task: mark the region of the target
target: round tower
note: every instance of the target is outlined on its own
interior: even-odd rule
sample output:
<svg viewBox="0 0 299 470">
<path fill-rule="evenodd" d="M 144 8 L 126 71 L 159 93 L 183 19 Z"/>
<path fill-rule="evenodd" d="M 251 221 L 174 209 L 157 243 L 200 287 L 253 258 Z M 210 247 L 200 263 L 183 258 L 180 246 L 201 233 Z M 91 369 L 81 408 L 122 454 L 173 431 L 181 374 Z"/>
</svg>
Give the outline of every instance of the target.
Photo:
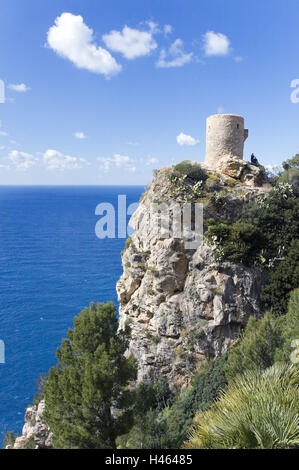
<svg viewBox="0 0 299 470">
<path fill-rule="evenodd" d="M 240 116 L 231 114 L 216 114 L 207 118 L 206 127 L 206 152 L 205 163 L 207 167 L 214 168 L 221 157 L 228 155 L 238 157 L 243 160 L 243 155 L 244 143 L 248 136 L 248 130 L 244 128 L 244 118 Z"/>
</svg>

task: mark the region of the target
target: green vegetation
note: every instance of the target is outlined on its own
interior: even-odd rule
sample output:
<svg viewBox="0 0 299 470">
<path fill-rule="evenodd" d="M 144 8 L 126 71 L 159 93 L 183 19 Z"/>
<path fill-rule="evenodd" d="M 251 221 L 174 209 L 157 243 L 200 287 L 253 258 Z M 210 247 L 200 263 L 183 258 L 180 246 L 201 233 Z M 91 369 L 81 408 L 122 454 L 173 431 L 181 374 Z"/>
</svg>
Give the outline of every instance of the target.
<svg viewBox="0 0 299 470">
<path fill-rule="evenodd" d="M 296 154 L 293 158 L 289 159 L 282 164 L 283 166 L 284 172 L 279 175 L 277 179 L 278 182 L 291 184 L 295 189 L 298 194 L 299 190 L 299 154 Z"/>
<path fill-rule="evenodd" d="M 185 444 L 185 448 L 192 449 L 217 449 L 221 448 L 248 449 L 258 448 L 263 449 L 286 448 L 294 448 L 299 446 L 299 368 L 276 364 L 264 371 L 247 371 L 242 375 L 237 376 L 229 385 L 227 390 L 213 405 L 209 410 L 197 415 L 196 422 L 190 436 L 189 442 Z"/>
<path fill-rule="evenodd" d="M 276 179 L 274 188 L 266 195 L 260 195 L 245 204 L 240 219 L 232 224 L 227 221 L 211 220 L 207 221 L 207 229 L 205 234 L 207 242 L 216 246 L 215 253 L 219 260 L 223 259 L 249 266 L 256 265 L 268 271 L 268 283 L 262 288 L 261 297 L 263 305 L 263 311 L 270 310 L 277 316 L 284 314 L 287 308 L 290 292 L 299 285 L 299 242 L 298 238 L 299 228 L 299 154 L 283 163 L 284 171 Z M 224 203 L 219 195 L 213 195 L 216 205 Z"/>
<path fill-rule="evenodd" d="M 8 446 L 13 447 L 14 444 L 17 437 L 19 437 L 19 435 L 14 435 L 14 433 L 10 431 L 9 431 L 5 434 L 4 441 L 4 448 L 6 448 Z"/>
<path fill-rule="evenodd" d="M 203 197 L 204 193 L 203 188 L 205 182 L 208 178 L 208 175 L 204 169 L 197 163 L 186 160 L 178 164 L 173 166 L 171 173 L 169 176 L 169 180 L 171 184 L 171 192 L 172 196 L 179 200 L 183 202 L 191 202 Z"/>
<path fill-rule="evenodd" d="M 180 163 L 175 165 L 174 164 L 172 176 L 177 176 L 181 177 L 184 176 L 194 181 L 192 182 L 204 181 L 208 178 L 208 174 L 206 172 L 201 166 L 201 165 L 195 162 L 192 162 L 188 160 L 185 160 Z"/>
<path fill-rule="evenodd" d="M 263 370 L 273 365 L 275 361 L 275 352 L 282 344 L 281 332 L 276 321 L 270 313 L 266 313 L 264 317 L 258 320 L 253 317 L 250 318 L 243 334 L 238 343 L 230 352 L 225 370 L 226 374 L 229 379 L 233 378 L 237 375 L 243 373 L 247 370 L 251 370 L 257 368 Z"/>
<path fill-rule="evenodd" d="M 154 386 L 142 384 L 136 389 L 135 421 L 134 425 L 128 434 L 120 437 L 117 442 L 120 448 L 144 448 L 149 449 L 180 448 L 187 437 L 188 430 L 197 411 L 200 410 L 206 410 L 227 383 L 224 371 L 224 365 L 226 361 L 225 356 L 211 363 L 207 371 L 198 372 L 193 378 L 191 386 L 180 392 L 175 398 L 170 392 L 166 382 L 160 381 Z"/>
<path fill-rule="evenodd" d="M 277 317 L 286 311 L 288 301 L 290 296 L 290 292 L 299 285 L 299 239 L 293 239 L 290 244 L 284 258 L 269 272 L 269 282 L 263 287 L 261 296 L 263 303 L 264 309 L 271 309 Z"/>
<path fill-rule="evenodd" d="M 87 449 L 116 448 L 115 438 L 130 425 L 133 394 L 128 389 L 128 383 L 136 377 L 135 361 L 132 356 L 126 359 L 123 353 L 127 350 L 129 330 L 117 334 L 118 325 L 116 311 L 112 302 L 105 304 L 91 304 L 89 309 L 85 308 L 74 320 L 74 329 L 68 331 L 68 337 L 62 340 L 62 345 L 57 351 L 58 365 L 50 369 L 49 375 L 44 390 L 46 405 L 44 417 L 53 434 L 53 444 L 55 448 L 78 448 Z M 112 408 L 122 411 L 112 413 Z"/>
<path fill-rule="evenodd" d="M 289 448 L 298 447 L 299 440 L 299 369 L 297 364 L 292 364 L 290 358 L 292 349 L 291 344 L 294 339 L 299 337 L 299 288 L 291 293 L 287 314 L 276 319 L 270 312 L 260 319 L 250 319 L 237 345 L 229 352 L 227 362 L 223 368 L 228 379 L 228 387 L 206 412 L 200 412 L 196 415 L 186 448 L 192 449 L 209 448 Z"/>
<path fill-rule="evenodd" d="M 244 222 L 238 222 L 231 224 L 225 221 L 218 221 L 210 220 L 208 223 L 208 229 L 205 235 L 208 242 L 216 245 L 216 254 L 218 258 L 224 258 L 235 263 L 241 263 L 245 265 L 252 265 L 256 261 L 259 254 L 265 244 L 265 238 L 261 230 L 252 224 Z"/>
<path fill-rule="evenodd" d="M 291 353 L 293 349 L 291 345 L 292 341 L 299 338 L 299 287 L 290 294 L 290 299 L 288 305 L 288 309 L 286 314 L 278 319 L 278 327 L 280 331 L 281 337 L 281 346 L 276 352 L 275 359 L 282 361 L 289 361 Z"/>
<path fill-rule="evenodd" d="M 290 294 L 290 298 L 286 314 L 278 318 L 269 312 L 259 319 L 251 317 L 248 322 L 243 333 L 238 342 L 230 351 L 225 369 L 225 373 L 229 380 L 246 371 L 255 369 L 264 370 L 278 361 L 283 361 L 290 364 L 291 346 L 291 341 L 299 337 L 299 287 Z"/>
<path fill-rule="evenodd" d="M 169 447 L 174 448 L 180 448 L 187 437 L 188 431 L 194 417 L 197 412 L 206 410 L 218 396 L 221 390 L 225 389 L 227 382 L 224 371 L 224 367 L 227 359 L 226 355 L 212 362 L 207 371 L 198 372 L 194 377 L 192 381 L 191 386 L 181 392 L 176 398 L 172 406 L 165 411 L 167 430 L 167 436 Z"/>
</svg>

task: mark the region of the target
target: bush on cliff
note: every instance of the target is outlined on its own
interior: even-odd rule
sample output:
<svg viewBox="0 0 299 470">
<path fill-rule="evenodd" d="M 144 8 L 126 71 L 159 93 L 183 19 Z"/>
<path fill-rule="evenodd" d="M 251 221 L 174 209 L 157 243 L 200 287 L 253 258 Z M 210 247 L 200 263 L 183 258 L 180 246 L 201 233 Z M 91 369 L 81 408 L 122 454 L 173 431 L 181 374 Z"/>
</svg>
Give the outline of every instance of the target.
<svg viewBox="0 0 299 470">
<path fill-rule="evenodd" d="M 44 388 L 46 408 L 44 418 L 53 433 L 53 448 L 74 448 L 89 449 L 116 448 L 115 437 L 125 431 L 131 423 L 131 411 L 133 395 L 128 389 L 128 383 L 136 377 L 136 370 L 135 361 L 132 356 L 125 358 L 124 354 L 128 345 L 128 331 L 117 333 L 118 325 L 116 310 L 112 302 L 105 304 L 91 304 L 89 309 L 85 308 L 74 320 L 74 330 L 69 329 L 67 338 L 62 340 L 62 345 L 57 351 L 58 365 L 50 369 L 48 378 Z"/>
<path fill-rule="evenodd" d="M 162 382 L 152 385 L 141 384 L 137 389 L 136 402 L 134 410 L 134 425 L 128 434 L 120 437 L 117 441 L 121 448 L 131 448 L 160 449 L 171 448 L 175 449 L 180 448 L 187 437 L 188 430 L 196 413 L 200 410 L 206 410 L 218 396 L 221 390 L 225 388 L 227 383 L 224 371 L 224 366 L 226 362 L 226 355 L 212 362 L 208 370 L 199 372 L 194 376 L 191 386 L 183 390 L 173 399 L 165 387 L 161 388 Z"/>
<path fill-rule="evenodd" d="M 247 324 L 240 340 L 230 351 L 228 355 L 228 360 L 225 366 L 225 372 L 229 381 L 238 375 L 254 369 L 264 370 L 278 361 L 282 361 L 287 363 L 291 363 L 292 341 L 299 338 L 299 289 L 295 289 L 290 295 L 290 299 L 287 308 L 286 314 L 278 318 L 269 312 L 259 319 L 251 317 Z"/>
<path fill-rule="evenodd" d="M 176 176 L 181 176 L 179 177 L 185 176 L 196 182 L 200 181 L 204 181 L 208 178 L 208 174 L 207 173 L 201 166 L 201 165 L 195 162 L 192 162 L 188 160 L 185 160 L 173 166 L 173 175 Z"/>
<path fill-rule="evenodd" d="M 299 286 L 299 239 L 293 239 L 283 259 L 270 271 L 269 282 L 262 288 L 261 297 L 263 303 L 264 309 L 271 309 L 276 316 L 282 315 L 286 312 L 287 306 L 290 296 L 291 291 Z"/>
<path fill-rule="evenodd" d="M 240 341 L 236 346 L 232 348 L 228 356 L 228 361 L 226 365 L 225 370 L 228 379 L 233 379 L 236 375 L 244 373 L 247 370 L 258 369 L 263 370 L 273 365 L 275 361 L 275 353 L 277 349 L 282 346 L 282 341 L 280 329 L 278 327 L 277 322 L 270 313 L 266 313 L 264 317 L 260 319 L 250 317 Z"/>
<path fill-rule="evenodd" d="M 229 385 L 226 391 L 213 405 L 208 411 L 198 414 L 188 442 L 184 445 L 186 449 L 217 449 L 221 448 L 246 449 L 258 448 L 262 449 L 285 448 L 295 448 L 299 444 L 299 368 L 294 365 L 290 366 L 279 364 L 273 366 L 263 371 L 257 369 L 248 371 L 243 375 L 238 375 Z"/>
<path fill-rule="evenodd" d="M 212 363 L 210 368 L 204 372 L 198 372 L 194 377 L 190 386 L 180 393 L 172 406 L 167 413 L 167 434 L 169 447 L 174 448 L 180 448 L 187 437 L 187 433 L 194 417 L 197 412 L 206 410 L 219 395 L 221 391 L 226 388 L 227 382 L 224 370 L 227 358 L 226 354 Z"/>
<path fill-rule="evenodd" d="M 205 235 L 208 242 L 216 245 L 216 254 L 218 258 L 226 259 L 234 263 L 241 263 L 250 266 L 256 261 L 259 253 L 265 245 L 265 238 L 261 230 L 252 224 L 241 221 L 231 224 L 225 221 L 220 221 L 210 220 L 208 223 L 208 229 Z"/>
</svg>

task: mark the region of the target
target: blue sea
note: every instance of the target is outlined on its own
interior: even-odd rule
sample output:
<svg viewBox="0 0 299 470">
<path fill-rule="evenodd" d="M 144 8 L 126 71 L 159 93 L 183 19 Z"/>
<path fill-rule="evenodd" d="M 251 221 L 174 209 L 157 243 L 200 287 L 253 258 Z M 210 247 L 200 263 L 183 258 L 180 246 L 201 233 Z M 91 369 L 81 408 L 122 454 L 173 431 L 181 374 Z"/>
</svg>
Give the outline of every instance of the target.
<svg viewBox="0 0 299 470">
<path fill-rule="evenodd" d="M 127 196 L 127 205 L 138 201 L 145 188 L 140 186 L 120 187 L 113 186 L 92 187 L 57 187 L 51 187 L 0 187 L 0 338 L 5 344 L 5 364 L 0 364 L 0 443 L 6 431 L 21 432 L 24 421 L 24 409 L 32 403 L 36 388 L 35 382 L 41 373 L 47 374 L 49 367 L 56 364 L 55 353 L 67 331 L 73 324 L 73 317 L 92 301 L 105 302 L 112 299 L 117 304 L 115 285 L 122 272 L 121 253 L 126 239 L 98 239 L 95 233 L 95 225 L 101 216 L 95 215 L 95 209 L 98 204 L 104 202 L 112 203 L 117 210 L 117 199 L 119 194 Z"/>
</svg>

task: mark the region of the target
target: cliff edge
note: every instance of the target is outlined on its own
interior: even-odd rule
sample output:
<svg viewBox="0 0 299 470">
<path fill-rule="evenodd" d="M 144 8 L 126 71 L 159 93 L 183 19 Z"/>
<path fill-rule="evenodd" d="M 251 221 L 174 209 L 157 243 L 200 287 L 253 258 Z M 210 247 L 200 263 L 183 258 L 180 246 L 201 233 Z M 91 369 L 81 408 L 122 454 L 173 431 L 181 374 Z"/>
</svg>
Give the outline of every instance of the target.
<svg viewBox="0 0 299 470">
<path fill-rule="evenodd" d="M 269 191 L 263 170 L 236 157 L 224 156 L 213 171 L 196 164 L 186 162 L 156 171 L 153 180 L 141 198 L 139 207 L 131 219 L 130 225 L 136 230 L 128 240 L 122 256 L 123 273 L 117 284 L 117 291 L 120 304 L 119 316 L 121 329 L 128 322 L 131 328 L 130 352 L 136 357 L 138 365 L 138 381 L 152 383 L 161 376 L 168 381 L 173 389 L 188 385 L 198 366 L 207 358 L 216 358 L 228 350 L 251 315 L 258 316 L 260 312 L 260 289 L 264 279 L 262 269 L 218 260 L 214 246 L 205 240 L 195 249 L 185 249 L 184 240 L 170 236 L 166 238 L 148 235 L 148 222 L 152 204 L 180 204 L 181 210 L 186 202 L 203 204 L 203 216 L 204 230 L 209 219 L 222 220 L 233 222 L 237 220 L 245 203 L 252 198 Z"/>
</svg>

